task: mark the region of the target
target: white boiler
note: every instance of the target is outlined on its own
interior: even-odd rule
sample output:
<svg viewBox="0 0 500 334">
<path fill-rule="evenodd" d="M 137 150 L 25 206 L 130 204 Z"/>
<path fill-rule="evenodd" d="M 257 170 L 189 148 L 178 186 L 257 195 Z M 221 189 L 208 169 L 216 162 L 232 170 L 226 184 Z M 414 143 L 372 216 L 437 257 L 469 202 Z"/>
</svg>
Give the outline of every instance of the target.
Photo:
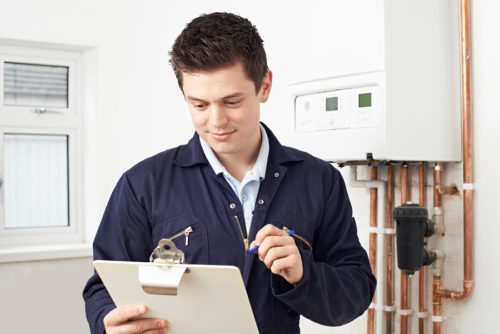
<svg viewBox="0 0 500 334">
<path fill-rule="evenodd" d="M 386 0 L 384 4 L 384 25 L 382 43 L 378 47 L 383 48 L 384 68 L 370 72 L 334 75 L 321 79 L 314 79 L 289 85 L 289 107 L 284 118 L 289 129 L 286 144 L 309 152 L 328 161 L 343 162 L 369 159 L 407 161 L 461 161 L 461 126 L 459 98 L 459 19 L 457 3 L 453 1 L 434 1 Z M 366 50 L 367 56 L 374 50 Z M 321 64 L 326 70 L 329 64 Z"/>
</svg>

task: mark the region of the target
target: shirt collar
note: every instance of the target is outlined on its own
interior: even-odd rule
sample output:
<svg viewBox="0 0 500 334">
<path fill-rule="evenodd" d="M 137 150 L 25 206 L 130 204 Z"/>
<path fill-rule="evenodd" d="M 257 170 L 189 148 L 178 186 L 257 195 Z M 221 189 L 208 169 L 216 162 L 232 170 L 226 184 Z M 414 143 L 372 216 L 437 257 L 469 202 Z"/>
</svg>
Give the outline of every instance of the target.
<svg viewBox="0 0 500 334">
<path fill-rule="evenodd" d="M 261 144 L 257 159 L 252 169 L 262 181 L 265 176 L 267 163 L 269 155 L 269 139 L 265 130 L 261 123 L 259 124 L 261 133 Z M 218 159 L 213 151 L 207 142 L 200 137 L 200 143 L 203 151 L 210 165 L 216 174 L 227 172 L 225 168 L 222 164 Z"/>
<path fill-rule="evenodd" d="M 269 149 L 268 164 L 273 165 L 277 164 L 282 165 L 290 163 L 299 162 L 303 161 L 308 155 L 304 152 L 299 151 L 288 147 L 282 146 L 272 132 L 266 125 L 267 124 L 261 122 L 260 124 L 264 129 L 267 135 L 269 142 Z M 191 167 L 199 165 L 208 165 L 208 161 L 204 153 L 200 143 L 200 138 L 196 131 L 186 145 L 182 145 L 176 148 L 175 147 L 174 160 L 175 164 L 182 167 Z"/>
</svg>

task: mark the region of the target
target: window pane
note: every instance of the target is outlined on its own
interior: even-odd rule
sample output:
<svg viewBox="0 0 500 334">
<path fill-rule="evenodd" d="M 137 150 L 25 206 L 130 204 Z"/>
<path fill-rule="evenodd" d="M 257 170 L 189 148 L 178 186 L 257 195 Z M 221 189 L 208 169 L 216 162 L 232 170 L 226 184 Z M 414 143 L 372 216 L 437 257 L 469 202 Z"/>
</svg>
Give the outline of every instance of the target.
<svg viewBox="0 0 500 334">
<path fill-rule="evenodd" d="M 4 158 L 5 224 L 6 229 L 41 227 L 69 226 L 68 209 L 68 135 L 41 135 L 5 134 L 4 139 L 5 154 Z"/>
<path fill-rule="evenodd" d="M 11 106 L 26 106 L 49 107 L 68 108 L 68 78 L 69 68 L 65 66 L 57 66 L 41 65 L 18 63 L 4 62 L 4 104 Z"/>
</svg>

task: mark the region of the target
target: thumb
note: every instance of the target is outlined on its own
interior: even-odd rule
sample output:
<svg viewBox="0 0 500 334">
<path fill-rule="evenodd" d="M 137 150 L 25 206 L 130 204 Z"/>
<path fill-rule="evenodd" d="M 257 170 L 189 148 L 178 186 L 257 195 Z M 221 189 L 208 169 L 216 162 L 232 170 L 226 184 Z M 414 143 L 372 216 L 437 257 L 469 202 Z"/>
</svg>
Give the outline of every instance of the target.
<svg viewBox="0 0 500 334">
<path fill-rule="evenodd" d="M 261 244 L 256 240 L 254 240 L 250 243 L 249 248 L 250 249 L 254 247 L 258 246 Z"/>
</svg>

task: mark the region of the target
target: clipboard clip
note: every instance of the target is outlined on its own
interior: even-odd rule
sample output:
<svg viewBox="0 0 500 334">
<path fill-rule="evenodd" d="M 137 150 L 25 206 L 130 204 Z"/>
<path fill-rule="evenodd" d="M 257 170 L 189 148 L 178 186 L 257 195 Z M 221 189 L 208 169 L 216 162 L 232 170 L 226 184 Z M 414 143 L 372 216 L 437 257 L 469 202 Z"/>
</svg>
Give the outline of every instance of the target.
<svg viewBox="0 0 500 334">
<path fill-rule="evenodd" d="M 174 242 L 170 239 L 161 239 L 158 243 L 157 247 L 153 251 L 150 257 L 150 262 L 154 263 L 177 264 L 183 264 L 185 257 L 184 252 L 177 248 Z"/>
<path fill-rule="evenodd" d="M 166 238 L 159 241 L 157 246 L 150 255 L 150 262 L 157 264 L 164 264 L 166 265 L 156 266 L 147 265 L 139 266 L 139 281 L 144 292 L 151 294 L 168 295 L 177 295 L 177 290 L 183 275 L 190 271 L 184 266 L 168 266 L 174 264 L 183 264 L 185 257 L 184 252 L 177 248 L 174 242 L 170 239 Z"/>
<path fill-rule="evenodd" d="M 179 286 L 182 278 L 185 273 L 189 272 L 186 266 L 148 265 L 140 265 L 138 268 L 138 278 L 144 292 L 149 294 L 164 295 L 170 295 L 174 296 L 177 295 Z"/>
</svg>

